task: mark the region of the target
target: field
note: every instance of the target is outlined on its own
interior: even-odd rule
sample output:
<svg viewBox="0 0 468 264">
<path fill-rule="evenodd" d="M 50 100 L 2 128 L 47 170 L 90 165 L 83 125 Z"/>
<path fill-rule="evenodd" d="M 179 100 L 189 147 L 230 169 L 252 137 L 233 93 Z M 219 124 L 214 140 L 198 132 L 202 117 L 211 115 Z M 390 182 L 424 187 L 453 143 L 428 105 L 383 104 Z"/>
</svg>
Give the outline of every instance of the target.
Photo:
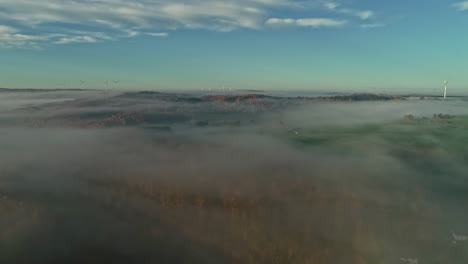
<svg viewBox="0 0 468 264">
<path fill-rule="evenodd" d="M 5 108 L 0 108 L 0 263 L 325 263 L 342 264 L 381 263 L 466 263 L 468 259 L 468 173 L 468 104 L 462 97 L 444 101 L 434 98 L 424 100 L 382 96 L 300 98 L 259 95 L 195 95 L 146 92 L 115 94 L 85 91 L 22 93 L 9 91 L 0 93 L 0 104 L 4 101 Z"/>
</svg>

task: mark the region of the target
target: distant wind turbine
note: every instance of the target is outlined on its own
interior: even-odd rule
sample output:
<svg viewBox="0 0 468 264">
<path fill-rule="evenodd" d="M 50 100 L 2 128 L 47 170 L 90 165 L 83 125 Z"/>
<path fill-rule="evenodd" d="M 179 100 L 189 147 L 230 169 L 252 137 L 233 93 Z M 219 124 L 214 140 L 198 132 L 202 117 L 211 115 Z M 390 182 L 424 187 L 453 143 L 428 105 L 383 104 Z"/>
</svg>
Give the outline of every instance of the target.
<svg viewBox="0 0 468 264">
<path fill-rule="evenodd" d="M 110 82 L 111 81 L 107 80 L 104 82 L 106 91 L 109 91 L 111 87 Z"/>
<path fill-rule="evenodd" d="M 448 80 L 447 80 L 443 83 L 445 84 L 444 93 L 444 99 L 446 99 L 447 94 Z"/>
</svg>

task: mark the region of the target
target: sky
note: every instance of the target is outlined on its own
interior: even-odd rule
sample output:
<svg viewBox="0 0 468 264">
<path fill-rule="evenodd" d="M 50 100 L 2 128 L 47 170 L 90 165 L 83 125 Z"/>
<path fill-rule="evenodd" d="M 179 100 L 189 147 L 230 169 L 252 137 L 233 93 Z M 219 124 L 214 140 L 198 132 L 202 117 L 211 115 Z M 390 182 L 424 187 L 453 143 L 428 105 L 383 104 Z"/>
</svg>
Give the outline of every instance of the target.
<svg viewBox="0 0 468 264">
<path fill-rule="evenodd" d="M 436 92 L 443 90 L 443 80 L 449 80 L 450 89 L 460 92 L 468 90 L 468 33 L 468 0 L 394 0 L 390 1 L 358 0 L 118 0 L 0 0 L 0 88 L 57 88 L 161 90 L 185 90 L 218 89 L 224 86 L 232 89 L 336 91 Z"/>
</svg>

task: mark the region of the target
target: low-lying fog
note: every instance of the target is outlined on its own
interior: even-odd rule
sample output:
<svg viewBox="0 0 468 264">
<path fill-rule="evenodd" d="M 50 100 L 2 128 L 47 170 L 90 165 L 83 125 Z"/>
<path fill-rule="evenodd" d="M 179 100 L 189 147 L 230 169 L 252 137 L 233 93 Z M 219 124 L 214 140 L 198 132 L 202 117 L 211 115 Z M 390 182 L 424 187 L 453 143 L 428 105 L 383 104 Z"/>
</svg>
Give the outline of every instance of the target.
<svg viewBox="0 0 468 264">
<path fill-rule="evenodd" d="M 331 102 L 282 98 L 207 98 L 196 95 L 174 95 L 151 93 L 50 92 L 46 93 L 0 93 L 0 263 L 338 263 L 468 263 L 468 116 L 468 102 L 461 98 L 359 102 Z"/>
</svg>

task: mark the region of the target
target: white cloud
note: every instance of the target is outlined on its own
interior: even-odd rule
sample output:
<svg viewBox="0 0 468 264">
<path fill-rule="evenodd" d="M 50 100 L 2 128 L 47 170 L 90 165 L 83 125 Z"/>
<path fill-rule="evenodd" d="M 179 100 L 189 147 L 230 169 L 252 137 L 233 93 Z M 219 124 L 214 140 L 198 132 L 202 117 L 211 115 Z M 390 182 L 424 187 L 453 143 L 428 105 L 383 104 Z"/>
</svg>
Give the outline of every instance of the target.
<svg viewBox="0 0 468 264">
<path fill-rule="evenodd" d="M 20 34 L 17 29 L 9 26 L 0 25 L 0 48 L 38 48 L 40 43 L 49 40 L 56 35 L 44 35 L 40 36 L 27 34 Z"/>
<path fill-rule="evenodd" d="M 338 27 L 343 26 L 347 22 L 343 20 L 337 20 L 325 18 L 315 18 L 293 19 L 289 18 L 285 19 L 275 18 L 271 18 L 266 21 L 266 24 L 272 27 L 286 27 L 290 26 L 303 27 L 312 27 L 316 28 L 325 27 Z"/>
<path fill-rule="evenodd" d="M 13 20 L 28 25 L 38 25 L 46 23 L 73 23 L 91 25 L 99 23 L 105 23 L 121 27 L 134 28 L 132 27 L 145 28 L 174 29 L 179 28 L 200 28 L 216 30 L 231 30 L 239 28 L 256 28 L 261 25 L 265 14 L 272 8 L 291 8 L 299 5 L 293 0 L 195 0 L 191 1 L 181 0 L 161 0 L 157 1 L 137 0 L 130 1 L 124 0 L 43 0 L 1 0 L 0 20 Z"/>
<path fill-rule="evenodd" d="M 145 33 L 146 35 L 156 37 L 167 37 L 169 34 L 165 32 L 161 32 L 163 33 Z"/>
<path fill-rule="evenodd" d="M 325 2 L 324 5 L 326 8 L 331 9 L 336 9 L 339 5 L 338 3 L 330 2 Z"/>
<path fill-rule="evenodd" d="M 343 20 L 338 20 L 323 18 L 309 18 L 305 19 L 300 19 L 296 20 L 296 22 L 299 26 L 308 27 L 338 27 L 343 25 L 347 22 Z"/>
<path fill-rule="evenodd" d="M 468 1 L 462 1 L 464 2 L 459 2 L 454 4 L 454 6 L 457 10 L 462 11 L 467 11 L 468 9 Z"/>
<path fill-rule="evenodd" d="M 131 38 L 134 37 L 140 36 L 142 34 L 138 31 L 132 30 L 127 30 L 126 33 L 127 33 L 127 37 Z"/>
<path fill-rule="evenodd" d="M 15 41 L 25 46 L 29 43 L 33 45 L 50 44 L 91 43 L 116 40 L 124 38 L 132 38 L 144 35 L 159 37 L 167 37 L 169 33 L 144 33 L 148 32 L 165 32 L 183 29 L 200 29 L 226 32 L 239 29 L 261 29 L 268 25 L 292 25 L 300 27 L 336 27 L 345 24 L 345 20 L 339 18 L 320 18 L 283 20 L 268 19 L 278 12 L 288 11 L 294 18 L 294 13 L 318 7 L 325 0 L 222 0 L 74 0 L 0 0 L 0 21 L 7 25 L 15 25 L 15 32 L 6 32 L 7 27 L 0 29 L 2 36 L 0 45 L 9 46 L 13 45 L 13 39 L 31 39 L 27 41 Z M 328 9 L 332 10 L 338 15 L 347 13 L 363 20 L 371 19 L 374 15 L 373 11 L 346 9 L 342 8 L 340 4 L 328 0 L 325 5 Z M 23 32 L 33 32 L 28 34 Z"/>
<path fill-rule="evenodd" d="M 270 26 L 292 26 L 296 25 L 296 20 L 294 19 L 284 19 L 274 18 L 270 18 L 264 23 Z"/>
<path fill-rule="evenodd" d="M 98 40 L 90 36 L 75 36 L 73 37 L 67 37 L 61 38 L 54 42 L 54 44 L 63 44 L 80 43 L 94 43 Z"/>
<path fill-rule="evenodd" d="M 375 23 L 373 24 L 363 24 L 362 23 L 361 28 L 369 28 L 367 29 L 374 28 L 379 28 L 387 26 L 385 25 L 387 24 Z"/>
<path fill-rule="evenodd" d="M 375 16 L 374 12 L 372 11 L 358 11 L 360 12 L 356 12 L 355 15 L 359 17 L 360 19 L 365 20 L 369 19 Z"/>
<path fill-rule="evenodd" d="M 243 28 L 252 29 L 260 29 L 271 10 L 288 9 L 293 9 L 300 6 L 296 0 L 193 0 L 74 0 L 0 0 L 0 20 L 8 25 L 16 25 L 20 31 L 33 31 L 38 35 L 45 36 L 56 31 L 50 31 L 50 27 L 60 27 L 60 33 L 66 35 L 59 39 L 53 39 L 51 43 L 59 44 L 99 42 L 103 40 L 112 40 L 142 36 L 147 32 L 156 32 L 181 29 L 200 29 L 220 31 L 230 31 Z M 71 29 L 84 28 L 89 34 L 76 34 Z M 107 36 L 95 36 L 100 32 L 106 32 Z M 168 36 L 163 33 L 155 36 Z M 7 37 L 3 36 L 2 43 Z M 11 34 L 8 38 L 12 38 Z"/>
<path fill-rule="evenodd" d="M 66 34 L 54 33 L 40 34 L 36 35 L 32 34 L 21 33 L 19 29 L 10 26 L 0 25 L 0 48 L 39 48 L 47 43 L 60 44 L 83 43 L 94 43 L 106 40 L 113 40 L 113 38 L 104 33 L 100 32 L 79 31 L 71 30 Z"/>
<path fill-rule="evenodd" d="M 11 34 L 16 32 L 16 29 L 13 28 L 8 26 L 0 25 L 0 34 Z"/>
<path fill-rule="evenodd" d="M 360 10 L 345 8 L 340 8 L 341 5 L 335 2 L 324 2 L 323 4 L 325 8 L 338 13 L 346 14 L 360 18 L 362 20 L 367 20 L 372 18 L 375 17 L 375 13 L 373 11 L 367 10 Z"/>
</svg>

